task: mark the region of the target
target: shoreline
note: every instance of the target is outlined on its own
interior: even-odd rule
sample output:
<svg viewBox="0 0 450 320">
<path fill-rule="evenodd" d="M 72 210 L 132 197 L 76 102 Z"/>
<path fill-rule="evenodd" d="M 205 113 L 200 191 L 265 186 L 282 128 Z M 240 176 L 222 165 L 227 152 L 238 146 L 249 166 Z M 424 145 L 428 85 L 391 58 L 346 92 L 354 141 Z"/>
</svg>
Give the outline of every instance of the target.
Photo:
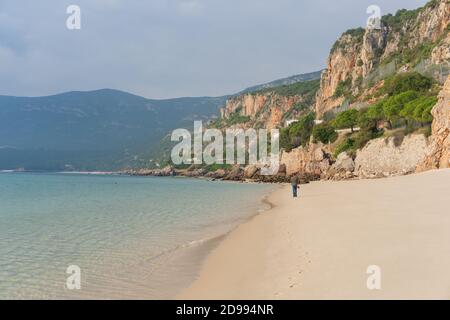
<svg viewBox="0 0 450 320">
<path fill-rule="evenodd" d="M 191 241 L 187 243 L 180 245 L 176 248 L 172 249 L 175 251 L 180 250 L 181 253 L 186 254 L 187 251 L 191 251 L 187 258 L 187 259 L 191 261 L 193 265 L 191 272 L 192 276 L 188 284 L 188 287 L 195 282 L 203 270 L 204 265 L 212 253 L 231 235 L 241 226 L 250 222 L 259 216 L 271 211 L 276 206 L 269 200 L 272 194 L 281 190 L 285 187 L 278 184 L 273 184 L 276 186 L 274 190 L 264 193 L 261 198 L 259 207 L 239 219 L 242 221 L 234 223 L 229 229 L 217 233 L 210 237 Z M 186 289 L 186 285 L 183 287 L 179 287 L 176 294 L 172 298 L 176 297 Z M 242 183 L 237 181 L 219 181 L 226 183 Z M 182 177 L 185 178 L 195 179 L 196 178 Z M 192 253 L 196 258 L 192 257 Z"/>
<path fill-rule="evenodd" d="M 450 257 L 447 253 L 450 249 L 450 215 L 445 214 L 445 197 L 450 189 L 450 169 L 379 179 L 342 181 L 322 181 L 300 186 L 300 198 L 292 200 L 289 185 L 272 191 L 267 200 L 273 204 L 272 208 L 256 215 L 232 230 L 208 255 L 196 280 L 178 294 L 177 299 L 386 299 L 442 299 L 450 297 Z M 381 290 L 368 290 L 367 285 L 367 268 L 373 265 L 380 267 L 382 278 Z"/>
<path fill-rule="evenodd" d="M 235 226 L 230 230 L 216 238 L 221 240 L 209 251 L 201 262 L 197 273 L 197 277 L 186 287 L 179 291 L 175 298 L 176 299 L 196 300 L 199 298 L 191 297 L 191 291 L 196 290 L 194 287 L 205 274 L 211 272 L 208 270 L 208 264 L 213 256 L 216 255 L 227 242 L 231 238 L 235 237 L 235 233 L 238 233 L 243 228 L 251 224 L 254 220 L 259 218 L 264 215 L 272 214 L 272 211 L 278 206 L 273 202 L 274 195 L 283 192 L 287 188 L 291 186 L 286 183 L 269 183 L 277 186 L 276 189 L 264 195 L 261 199 L 261 203 L 270 207 L 264 210 L 258 211 L 250 215 L 239 224 Z M 222 181 L 220 182 L 243 183 L 239 181 Z M 207 296 L 199 299 L 208 300 Z M 253 183 L 262 183 L 260 182 L 250 182 Z"/>
</svg>

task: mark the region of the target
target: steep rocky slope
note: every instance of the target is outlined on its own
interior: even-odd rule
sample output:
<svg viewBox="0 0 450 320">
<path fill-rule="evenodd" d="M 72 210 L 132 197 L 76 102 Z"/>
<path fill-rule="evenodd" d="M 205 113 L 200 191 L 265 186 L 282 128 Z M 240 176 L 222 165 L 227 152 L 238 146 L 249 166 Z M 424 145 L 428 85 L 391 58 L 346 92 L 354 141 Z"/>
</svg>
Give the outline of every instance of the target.
<svg viewBox="0 0 450 320">
<path fill-rule="evenodd" d="M 391 15 L 384 16 L 381 20 L 381 29 L 360 28 L 346 31 L 334 44 L 327 62 L 327 67 L 321 78 L 321 86 L 317 96 L 315 109 L 319 117 L 327 111 L 341 105 L 346 101 L 351 103 L 370 100 L 371 89 L 376 83 L 392 73 L 414 69 L 419 71 L 432 73 L 436 76 L 437 65 L 447 67 L 450 60 L 450 36 L 449 32 L 450 10 L 450 0 L 433 0 L 423 7 L 413 11 L 400 10 L 395 16 Z"/>
<path fill-rule="evenodd" d="M 287 175 L 296 173 L 305 174 L 313 173 L 317 176 L 328 179 L 361 178 L 373 178 L 406 174 L 434 169 L 450 168 L 450 75 L 446 81 L 444 86 L 439 95 L 439 100 L 432 110 L 433 119 L 431 136 L 427 138 L 422 134 L 417 134 L 383 137 L 369 141 L 365 147 L 357 151 L 354 161 L 344 153 L 339 155 L 334 163 L 328 146 L 312 144 L 306 147 L 301 147 L 294 149 L 290 152 L 282 152 L 281 163 L 287 166 Z M 343 166 L 341 158 L 346 158 L 350 165 Z"/>
<path fill-rule="evenodd" d="M 295 119 L 303 112 L 310 110 L 314 104 L 314 99 L 319 86 L 319 79 L 300 82 L 294 84 L 281 86 L 238 95 L 228 99 L 225 106 L 221 110 L 221 121 L 220 125 L 229 127 L 233 125 L 246 128 L 264 128 L 271 129 L 282 126 L 286 120 Z"/>
<path fill-rule="evenodd" d="M 450 168 L 450 76 L 449 76 L 442 91 L 439 96 L 439 103 L 433 108 L 432 113 L 433 117 L 431 143 L 425 159 L 417 168 L 418 171 L 422 171 L 431 169 L 446 168 Z"/>
</svg>

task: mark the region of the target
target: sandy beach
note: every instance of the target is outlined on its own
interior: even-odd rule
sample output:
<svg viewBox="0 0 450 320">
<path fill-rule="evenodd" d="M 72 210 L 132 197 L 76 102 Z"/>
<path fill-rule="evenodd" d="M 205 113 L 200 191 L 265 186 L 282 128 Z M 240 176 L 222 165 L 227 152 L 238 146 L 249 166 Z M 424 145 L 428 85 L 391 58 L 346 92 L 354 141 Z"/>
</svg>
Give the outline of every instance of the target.
<svg viewBox="0 0 450 320">
<path fill-rule="evenodd" d="M 450 212 L 448 208 L 450 189 L 450 169 L 412 175 L 372 180 L 360 180 L 336 182 L 316 182 L 300 187 L 300 198 L 292 199 L 289 186 L 284 186 L 270 195 L 269 200 L 274 207 L 238 227 L 210 254 L 203 266 L 198 279 L 177 297 L 183 299 L 445 299 L 450 298 Z M 367 288 L 368 266 L 379 266 L 381 273 L 381 290 L 371 290 Z"/>
</svg>

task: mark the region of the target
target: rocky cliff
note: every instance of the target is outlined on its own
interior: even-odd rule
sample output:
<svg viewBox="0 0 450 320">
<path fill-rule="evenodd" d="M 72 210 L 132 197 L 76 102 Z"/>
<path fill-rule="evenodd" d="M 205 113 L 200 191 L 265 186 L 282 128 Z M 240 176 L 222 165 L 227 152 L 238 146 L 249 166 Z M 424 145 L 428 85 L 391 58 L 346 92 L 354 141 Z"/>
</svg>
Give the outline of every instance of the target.
<svg viewBox="0 0 450 320">
<path fill-rule="evenodd" d="M 417 171 L 422 171 L 431 169 L 446 168 L 450 168 L 450 76 L 449 76 L 442 90 L 439 95 L 439 100 L 435 107 L 432 110 L 433 119 L 432 128 L 432 134 L 430 138 L 430 146 L 423 162 L 418 165 Z"/>
<path fill-rule="evenodd" d="M 384 76 L 391 74 L 400 70 L 404 71 L 418 67 L 431 69 L 430 65 L 449 63 L 450 59 L 450 36 L 449 32 L 450 10 L 450 0 L 433 0 L 423 7 L 413 11 L 400 10 L 395 16 L 391 15 L 384 16 L 381 20 L 381 29 L 355 29 L 345 32 L 335 43 L 328 58 L 326 70 L 322 73 L 320 89 L 317 94 L 315 109 L 319 117 L 327 111 L 343 104 L 344 100 L 356 101 L 368 99 L 369 94 L 365 91 Z"/>
<path fill-rule="evenodd" d="M 228 127 L 233 126 L 237 126 L 245 128 L 264 128 L 271 129 L 283 126 L 286 120 L 298 118 L 302 112 L 311 110 L 315 102 L 315 96 L 319 86 L 319 80 L 317 79 L 278 87 L 261 90 L 254 92 L 241 94 L 228 99 L 225 106 L 221 110 L 221 121 L 220 125 Z"/>
<path fill-rule="evenodd" d="M 257 125 L 270 129 L 275 128 L 281 124 L 283 119 L 283 116 L 297 104 L 302 101 L 302 97 L 297 95 L 287 97 L 271 92 L 253 94 L 250 93 L 231 98 L 227 102 L 225 107 L 221 109 L 221 117 L 226 119 L 232 117 L 235 113 L 245 118 L 239 124 L 245 124 L 246 127 L 257 127 Z"/>
</svg>

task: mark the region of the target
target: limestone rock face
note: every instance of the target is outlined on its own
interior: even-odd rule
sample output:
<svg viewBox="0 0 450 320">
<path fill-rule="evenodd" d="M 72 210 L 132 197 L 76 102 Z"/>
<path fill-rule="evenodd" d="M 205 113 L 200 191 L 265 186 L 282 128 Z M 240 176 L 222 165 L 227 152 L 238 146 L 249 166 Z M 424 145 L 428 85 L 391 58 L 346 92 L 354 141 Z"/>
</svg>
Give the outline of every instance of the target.
<svg viewBox="0 0 450 320">
<path fill-rule="evenodd" d="M 265 95 L 258 95 L 246 94 L 246 95 L 235 97 L 228 100 L 225 107 L 221 109 L 221 116 L 225 117 L 237 111 L 240 111 L 240 115 L 249 116 L 256 114 L 264 105 L 268 97 Z"/>
<path fill-rule="evenodd" d="M 257 126 L 263 127 L 269 130 L 281 126 L 284 114 L 291 110 L 294 105 L 303 101 L 303 97 L 299 95 L 287 96 L 282 96 L 270 91 L 269 92 L 259 93 L 250 93 L 233 97 L 227 100 L 226 106 L 221 109 L 221 117 L 226 119 L 234 113 L 237 113 L 242 116 L 246 116 L 250 118 L 249 122 L 239 126 L 240 127 L 249 128 Z"/>
<path fill-rule="evenodd" d="M 442 43 L 434 48 L 431 55 L 431 62 L 434 64 L 439 64 L 445 62 L 449 62 L 450 60 L 450 33 L 448 33 L 446 38 L 442 41 Z"/>
<path fill-rule="evenodd" d="M 294 149 L 289 152 L 283 151 L 281 155 L 281 164 L 286 165 L 286 175 L 289 176 L 299 173 L 303 175 L 304 174 L 311 174 L 319 176 L 330 168 L 330 161 L 331 155 L 324 149 L 322 144 L 311 144 L 306 147 L 299 147 Z"/>
<path fill-rule="evenodd" d="M 430 138 L 430 146 L 423 162 L 417 167 L 417 171 L 422 171 L 431 169 L 446 168 L 450 168 L 450 76 L 449 76 L 439 96 L 439 100 L 435 107 L 432 110 L 433 119 L 432 128 L 432 134 Z"/>
<path fill-rule="evenodd" d="M 446 29 L 449 23 L 450 17 L 450 4 L 448 0 L 439 0 L 433 5 L 429 6 L 419 14 L 416 20 L 418 24 L 414 31 L 416 31 L 413 40 L 414 42 L 409 46 L 414 46 L 415 44 L 419 44 L 427 40 L 437 40 L 440 36 Z"/>
<path fill-rule="evenodd" d="M 316 112 L 319 116 L 331 109 L 340 105 L 344 102 L 344 97 L 335 97 L 334 94 L 340 82 L 350 79 L 352 88 L 356 88 L 356 83 L 360 77 L 364 77 L 371 72 L 373 68 L 379 61 L 387 43 L 388 30 L 385 26 L 380 30 L 366 30 L 360 39 L 357 35 L 345 34 L 336 42 L 334 50 L 332 50 L 327 62 L 327 69 L 322 73 L 321 82 L 321 86 L 317 94 L 316 101 Z"/>
<path fill-rule="evenodd" d="M 424 160 L 428 149 L 428 140 L 423 134 L 414 134 L 404 137 L 402 141 L 400 138 L 393 137 L 385 138 L 380 138 L 369 141 L 367 145 L 362 149 L 358 150 L 355 162 L 355 174 L 361 178 L 369 178 L 407 174 L 415 172 L 417 165 Z"/>
</svg>

